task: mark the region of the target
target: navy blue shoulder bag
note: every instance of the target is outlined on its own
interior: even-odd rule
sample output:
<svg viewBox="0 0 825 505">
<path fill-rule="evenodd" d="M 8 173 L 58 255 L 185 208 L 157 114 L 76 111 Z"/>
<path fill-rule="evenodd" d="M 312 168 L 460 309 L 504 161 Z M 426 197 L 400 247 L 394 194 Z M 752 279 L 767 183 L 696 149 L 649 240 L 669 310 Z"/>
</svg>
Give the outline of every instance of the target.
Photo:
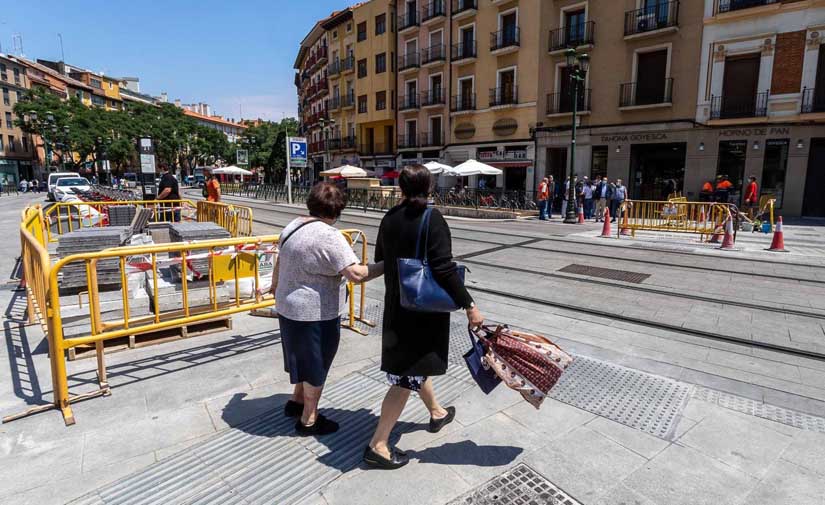
<svg viewBox="0 0 825 505">
<path fill-rule="evenodd" d="M 434 277 L 427 260 L 429 225 L 432 209 L 427 208 L 422 216 L 416 243 L 416 258 L 398 258 L 398 271 L 400 287 L 400 302 L 402 307 L 411 311 L 426 312 L 452 312 L 460 308 Z M 458 274 L 464 282 L 466 268 L 458 264 Z M 421 248 L 423 235 L 423 251 Z"/>
</svg>

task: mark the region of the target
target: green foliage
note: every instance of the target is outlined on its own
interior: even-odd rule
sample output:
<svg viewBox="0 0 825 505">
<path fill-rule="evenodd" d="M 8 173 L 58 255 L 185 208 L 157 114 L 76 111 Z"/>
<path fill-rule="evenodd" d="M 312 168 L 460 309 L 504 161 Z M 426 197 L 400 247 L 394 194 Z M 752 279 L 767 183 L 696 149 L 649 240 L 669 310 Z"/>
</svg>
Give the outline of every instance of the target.
<svg viewBox="0 0 825 505">
<path fill-rule="evenodd" d="M 285 142 L 286 136 L 293 136 L 297 134 L 298 124 L 296 118 L 286 118 L 279 122 L 264 122 L 259 125 L 247 128 L 238 143 L 239 147 L 249 150 L 250 167 L 255 168 L 262 167 L 264 171 L 264 182 L 271 183 L 283 180 L 286 166 L 286 147 Z M 235 159 L 235 153 L 232 153 L 231 159 Z"/>
<path fill-rule="evenodd" d="M 228 159 L 227 154 L 233 150 L 223 133 L 199 124 L 173 104 L 150 105 L 131 102 L 124 111 L 109 111 L 102 108 L 85 106 L 76 98 L 66 101 L 40 88 L 29 91 L 15 106 L 15 113 L 18 118 L 17 123 L 26 133 L 45 137 L 53 150 L 76 153 L 72 161 L 76 169 L 84 162 L 107 158 L 115 171 L 125 171 L 137 165 L 136 141 L 140 136 L 149 135 L 154 139 L 158 163 L 181 169 L 187 174 L 196 166 L 217 163 Z M 36 111 L 38 122 L 31 121 L 31 111 Z M 44 121 L 49 113 L 54 120 L 49 124 Z"/>
</svg>

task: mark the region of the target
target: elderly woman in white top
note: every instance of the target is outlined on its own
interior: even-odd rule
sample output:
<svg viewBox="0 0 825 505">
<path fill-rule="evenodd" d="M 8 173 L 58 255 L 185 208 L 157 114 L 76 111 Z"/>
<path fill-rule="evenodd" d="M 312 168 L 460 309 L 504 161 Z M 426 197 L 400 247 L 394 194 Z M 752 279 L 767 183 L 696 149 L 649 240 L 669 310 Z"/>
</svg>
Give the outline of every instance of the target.
<svg viewBox="0 0 825 505">
<path fill-rule="evenodd" d="M 295 425 L 296 433 L 303 436 L 330 434 L 338 430 L 338 424 L 318 413 L 317 407 L 327 375 L 338 348 L 340 337 L 340 314 L 345 306 L 343 278 L 355 282 L 361 282 L 382 275 L 383 263 L 362 265 L 345 238 L 333 226 L 346 205 L 344 193 L 332 183 L 318 183 L 312 189 L 307 200 L 309 216 L 296 218 L 282 230 L 278 262 L 273 277 L 273 286 L 278 310 L 285 370 L 290 376 L 291 383 L 295 385 L 292 397 L 285 406 L 285 416 L 298 418 Z"/>
</svg>

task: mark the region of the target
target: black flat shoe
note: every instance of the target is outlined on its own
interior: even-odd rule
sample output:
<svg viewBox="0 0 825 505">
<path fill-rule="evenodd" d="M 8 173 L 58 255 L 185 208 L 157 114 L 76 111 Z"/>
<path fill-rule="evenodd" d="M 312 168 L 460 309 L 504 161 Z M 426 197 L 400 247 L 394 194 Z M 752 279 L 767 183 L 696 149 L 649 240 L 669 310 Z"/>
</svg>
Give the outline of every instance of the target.
<svg viewBox="0 0 825 505">
<path fill-rule="evenodd" d="M 303 436 L 321 436 L 331 434 L 338 431 L 339 427 L 339 424 L 326 418 L 319 413 L 316 418 L 315 423 L 310 426 L 306 426 L 301 422 L 300 418 L 296 421 L 295 428 L 298 435 Z"/>
<path fill-rule="evenodd" d="M 369 447 L 365 448 L 363 459 L 364 463 L 373 468 L 380 469 L 386 469 L 391 470 L 400 468 L 406 465 L 409 461 L 409 457 L 405 452 L 393 447 L 390 450 L 390 457 L 389 459 L 382 456 Z"/>
<path fill-rule="evenodd" d="M 431 418 L 429 424 L 428 431 L 431 433 L 435 433 L 439 432 L 442 428 L 454 420 L 456 409 L 452 406 L 445 408 L 447 415 L 442 418 L 438 419 Z"/>
<path fill-rule="evenodd" d="M 301 415 L 303 411 L 303 404 L 288 399 L 284 407 L 284 413 L 285 417 L 296 417 Z"/>
</svg>

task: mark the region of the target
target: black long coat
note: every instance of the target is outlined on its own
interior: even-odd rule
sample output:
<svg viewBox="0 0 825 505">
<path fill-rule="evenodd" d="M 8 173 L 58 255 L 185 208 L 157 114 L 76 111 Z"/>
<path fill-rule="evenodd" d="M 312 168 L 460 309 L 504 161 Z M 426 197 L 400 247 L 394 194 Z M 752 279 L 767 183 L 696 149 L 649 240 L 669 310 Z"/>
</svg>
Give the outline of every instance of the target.
<svg viewBox="0 0 825 505">
<path fill-rule="evenodd" d="M 401 307 L 400 300 L 397 258 L 415 258 L 416 240 L 424 209 L 411 206 L 406 201 L 388 211 L 381 223 L 376 244 L 375 261 L 384 261 L 385 298 L 382 343 L 382 371 L 397 375 L 433 376 L 446 374 L 449 346 L 450 315 L 446 313 L 426 313 L 409 311 Z M 427 259 L 436 279 L 461 307 L 468 308 L 473 301 L 463 284 L 452 258 L 450 230 L 445 220 L 438 210 L 434 209 L 431 214 L 427 247 Z"/>
</svg>

